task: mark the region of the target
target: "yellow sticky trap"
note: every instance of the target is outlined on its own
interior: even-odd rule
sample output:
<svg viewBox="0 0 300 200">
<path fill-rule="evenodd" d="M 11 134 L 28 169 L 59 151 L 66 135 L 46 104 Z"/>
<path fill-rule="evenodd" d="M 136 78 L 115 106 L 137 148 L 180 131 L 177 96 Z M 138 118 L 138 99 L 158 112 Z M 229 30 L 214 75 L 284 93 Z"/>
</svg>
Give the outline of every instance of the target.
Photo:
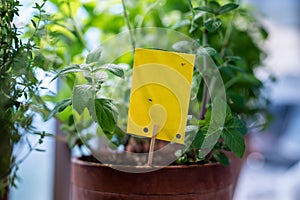
<svg viewBox="0 0 300 200">
<path fill-rule="evenodd" d="M 132 85 L 130 97 L 130 103 L 128 117 L 127 133 L 151 138 L 154 125 L 157 125 L 157 134 L 156 138 L 161 140 L 170 141 L 183 144 L 185 135 L 189 102 L 195 56 L 196 55 L 155 50 L 137 48 L 135 52 L 132 80 Z"/>
</svg>

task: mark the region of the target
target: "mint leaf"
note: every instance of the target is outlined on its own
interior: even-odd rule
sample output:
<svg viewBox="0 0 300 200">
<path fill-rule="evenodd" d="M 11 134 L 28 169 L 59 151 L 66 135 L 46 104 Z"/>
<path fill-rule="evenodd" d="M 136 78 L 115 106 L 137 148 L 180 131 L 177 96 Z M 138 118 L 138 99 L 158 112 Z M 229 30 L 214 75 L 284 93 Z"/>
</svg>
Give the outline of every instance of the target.
<svg viewBox="0 0 300 200">
<path fill-rule="evenodd" d="M 112 100 L 108 99 L 101 98 L 99 99 L 95 99 L 95 107 L 97 119 L 98 123 L 102 129 L 104 133 L 107 133 L 112 134 L 114 131 L 116 127 L 117 115 L 116 109 L 112 102 Z"/>
<path fill-rule="evenodd" d="M 243 155 L 245 151 L 245 144 L 243 135 L 247 133 L 247 129 L 243 121 L 236 117 L 231 117 L 233 118 L 228 119 L 222 132 L 222 136 L 224 140 L 224 142 L 232 151 L 237 157 L 241 158 Z"/>
</svg>

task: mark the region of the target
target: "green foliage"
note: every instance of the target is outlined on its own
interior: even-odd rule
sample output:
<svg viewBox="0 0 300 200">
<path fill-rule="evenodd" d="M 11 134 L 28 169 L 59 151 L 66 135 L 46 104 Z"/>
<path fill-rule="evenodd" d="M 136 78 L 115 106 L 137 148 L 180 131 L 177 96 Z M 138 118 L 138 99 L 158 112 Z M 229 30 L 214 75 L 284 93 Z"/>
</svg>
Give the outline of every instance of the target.
<svg viewBox="0 0 300 200">
<path fill-rule="evenodd" d="M 57 104 L 49 116 L 54 116 L 62 122 L 64 131 L 70 136 L 69 138 L 74 141 L 75 129 L 71 111 L 69 101 L 63 101 L 62 94 L 69 93 L 65 98 L 71 98 L 71 90 L 79 101 L 77 105 L 72 105 L 79 114 L 85 111 L 83 105 L 91 105 L 88 109 L 94 120 L 99 122 L 103 132 L 112 138 L 112 134 L 124 133 L 116 125 L 117 113 L 122 111 L 116 110 L 112 100 L 107 97 L 98 98 L 93 95 L 102 89 L 104 83 L 114 77 L 124 78 L 124 73 L 121 67 L 115 64 L 102 64 L 101 59 L 101 48 L 90 52 L 85 39 L 89 31 L 97 29 L 100 33 L 99 43 L 127 28 L 132 31 L 131 42 L 134 47 L 134 28 L 154 26 L 174 29 L 191 37 L 201 45 L 194 53 L 198 55 L 210 55 L 216 64 L 224 82 L 226 93 L 227 112 L 224 126 L 216 129 L 214 133 L 220 133 L 220 137 L 210 153 L 204 156 L 201 147 L 205 138 L 212 137 L 206 133 L 210 124 L 211 106 L 219 106 L 206 97 L 207 88 L 202 77 L 198 78 L 196 91 L 198 103 L 202 109 L 201 114 L 204 118 L 200 120 L 198 125 L 199 129 L 191 146 L 184 152 L 178 152 L 178 163 L 200 163 L 216 161 L 228 166 L 228 160 L 223 151 L 232 151 L 237 157 L 242 157 L 245 150 L 244 135 L 247 131 L 247 122 L 256 113 L 263 110 L 267 101 L 260 92 L 264 85 L 254 74 L 255 68 L 260 66 L 265 54 L 260 45 L 267 37 L 267 33 L 256 18 L 252 14 L 251 10 L 232 1 L 217 0 L 193 1 L 189 0 L 185 1 L 176 0 L 158 1 L 147 0 L 141 1 L 124 0 L 120 2 L 114 1 L 101 2 L 91 1 L 82 4 L 78 1 L 61 1 L 51 0 L 57 11 L 49 19 L 48 29 L 55 42 L 49 41 L 52 51 L 40 51 L 44 58 L 54 57 L 61 61 L 57 71 L 55 78 L 61 77 L 65 83 L 63 89 L 49 99 Z M 174 50 L 184 52 L 191 49 L 191 44 L 185 41 L 174 44 Z M 81 84 L 74 86 L 75 78 L 84 77 Z M 87 16 L 78 18 L 77 13 L 85 11 Z M 111 11 L 118 6 L 124 10 L 115 12 Z M 126 58 L 121 62 L 132 63 L 131 58 Z M 201 75 L 200 71 L 195 70 L 195 74 Z M 89 51 L 84 62 L 84 55 Z"/>
<path fill-rule="evenodd" d="M 32 109 L 36 107 L 43 107 L 44 103 L 39 94 L 42 82 L 37 79 L 36 68 L 45 69 L 45 66 L 37 65 L 36 60 L 36 51 L 37 47 L 35 41 L 38 37 L 38 32 L 42 31 L 41 25 L 45 20 L 44 16 L 45 10 L 44 11 L 45 0 L 39 4 L 35 3 L 34 9 L 36 14 L 30 23 L 34 29 L 28 36 L 22 36 L 21 31 L 23 27 L 19 27 L 14 23 L 14 19 L 19 16 L 20 1 L 16 0 L 2 0 L 0 6 L 0 60 L 0 122 L 1 126 L 0 153 L 0 192 L 0 197 L 7 186 L 11 186 L 15 187 L 18 179 L 17 173 L 20 163 L 33 151 L 44 151 L 36 147 L 42 143 L 45 136 L 51 135 L 44 132 L 38 132 L 33 125 L 33 119 L 36 113 Z M 15 145 L 23 141 L 29 149 L 23 158 L 17 157 L 13 153 Z M 32 145 L 27 139 L 28 134 L 37 134 L 39 138 L 36 144 Z"/>
</svg>

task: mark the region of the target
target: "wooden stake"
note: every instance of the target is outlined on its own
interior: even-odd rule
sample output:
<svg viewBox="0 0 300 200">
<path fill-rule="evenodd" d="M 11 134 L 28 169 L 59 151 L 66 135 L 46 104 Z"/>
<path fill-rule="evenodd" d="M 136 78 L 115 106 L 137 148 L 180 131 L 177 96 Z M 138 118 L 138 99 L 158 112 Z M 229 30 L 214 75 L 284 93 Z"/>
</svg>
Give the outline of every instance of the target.
<svg viewBox="0 0 300 200">
<path fill-rule="evenodd" d="M 152 166 L 153 158 L 153 154 L 155 143 L 157 131 L 157 125 L 154 125 L 153 128 L 152 136 L 151 139 L 149 151 L 148 158 L 148 166 Z"/>
</svg>

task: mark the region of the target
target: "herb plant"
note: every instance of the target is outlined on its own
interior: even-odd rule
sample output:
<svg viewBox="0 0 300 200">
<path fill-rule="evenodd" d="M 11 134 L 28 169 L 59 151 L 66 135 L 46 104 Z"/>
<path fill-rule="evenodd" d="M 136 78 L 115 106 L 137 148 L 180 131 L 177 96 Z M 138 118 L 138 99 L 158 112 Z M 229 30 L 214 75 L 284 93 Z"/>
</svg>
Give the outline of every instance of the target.
<svg viewBox="0 0 300 200">
<path fill-rule="evenodd" d="M 37 68 L 43 69 L 43 66 L 37 64 L 35 55 L 38 50 L 34 41 L 37 36 L 37 32 L 41 30 L 41 24 L 44 19 L 43 15 L 45 12 L 43 9 L 45 2 L 35 5 L 36 14 L 30 23 L 34 31 L 27 38 L 22 38 L 21 27 L 15 25 L 14 20 L 19 14 L 20 1 L 14 0 L 2 0 L 0 6 L 0 38 L 0 118 L 1 129 L 0 150 L 0 197 L 6 194 L 9 185 L 15 187 L 18 178 L 17 173 L 19 166 L 32 151 L 44 151 L 36 147 L 42 143 L 45 136 L 50 135 L 45 132 L 40 132 L 34 127 L 33 123 L 34 117 L 36 113 L 33 108 L 43 107 L 44 103 L 39 94 L 42 81 L 38 80 L 36 72 Z M 29 151 L 21 158 L 14 154 L 15 147 L 20 143 L 27 144 Z M 28 134 L 34 134 L 40 136 L 36 144 L 31 144 L 27 138 Z"/>
<path fill-rule="evenodd" d="M 261 92 L 263 84 L 255 75 L 255 69 L 261 65 L 265 54 L 260 44 L 267 38 L 267 32 L 252 13 L 250 8 L 240 5 L 234 1 L 225 1 L 221 0 L 213 1 L 207 0 L 167 1 L 161 6 L 159 1 L 155 3 L 148 1 L 142 2 L 143 6 L 126 0 L 122 1 L 124 20 L 120 22 L 120 15 L 115 15 L 102 13 L 97 16 L 93 10 L 96 6 L 89 4 L 83 6 L 91 17 L 87 20 L 89 25 L 93 24 L 102 31 L 104 38 L 120 32 L 123 26 L 127 26 L 131 33 L 131 42 L 134 47 L 134 28 L 154 26 L 174 29 L 187 35 L 194 39 L 201 47 L 192 53 L 204 53 L 210 56 L 216 64 L 224 83 L 226 94 L 226 117 L 224 126 L 219 128 L 220 137 L 210 153 L 203 157 L 201 151 L 201 146 L 204 139 L 207 135 L 207 131 L 210 121 L 212 103 L 208 94 L 208 87 L 205 82 L 203 76 L 198 76 L 197 85 L 197 100 L 200 106 L 200 119 L 198 123 L 199 129 L 191 146 L 187 147 L 185 152 L 177 152 L 179 157 L 177 163 L 183 164 L 196 163 L 219 162 L 227 166 L 228 160 L 224 152 L 231 151 L 238 157 L 242 158 L 245 148 L 244 135 L 250 130 L 246 129 L 257 120 L 259 114 L 264 112 L 264 107 L 268 102 Z M 99 70 L 108 72 L 121 77 L 121 68 L 117 65 L 105 65 L 99 62 L 101 53 L 96 51 L 88 54 L 84 64 L 72 65 L 61 70 L 57 76 L 64 75 L 64 79 L 70 88 L 76 92 L 73 96 L 78 92 L 82 94 L 87 88 L 74 88 L 75 72 L 84 72 L 85 75 L 94 74 Z M 115 135 L 125 134 L 116 126 L 116 119 L 117 112 L 113 104 L 113 99 L 96 100 L 96 112 L 94 118 L 104 119 L 99 124 L 109 138 L 113 139 Z M 64 125 L 65 130 L 75 131 L 74 120 L 70 111 L 71 99 L 62 99 L 55 107 L 48 118 L 59 114 L 68 111 L 68 116 L 65 121 Z M 101 85 L 106 79 L 95 80 L 85 77 L 87 85 L 81 87 L 88 87 L 92 90 L 101 90 Z M 183 43 L 174 49 L 183 52 L 186 46 L 192 45 L 187 43 Z M 70 30 L 77 38 L 80 34 L 78 27 Z M 90 84 L 98 81 L 97 88 L 91 88 Z M 147 12 L 142 13 L 144 4 L 148 5 Z M 96 24 L 93 19 L 103 20 L 102 24 Z M 119 22 L 111 27 L 111 21 Z M 176 11 L 176 20 L 173 20 L 174 11 Z M 194 71 L 199 75 L 202 71 Z M 103 19 L 111 19 L 104 22 Z M 82 28 L 83 32 L 88 28 Z M 132 60 L 127 60 L 128 64 Z M 65 127 L 74 127 L 69 129 Z"/>
</svg>

